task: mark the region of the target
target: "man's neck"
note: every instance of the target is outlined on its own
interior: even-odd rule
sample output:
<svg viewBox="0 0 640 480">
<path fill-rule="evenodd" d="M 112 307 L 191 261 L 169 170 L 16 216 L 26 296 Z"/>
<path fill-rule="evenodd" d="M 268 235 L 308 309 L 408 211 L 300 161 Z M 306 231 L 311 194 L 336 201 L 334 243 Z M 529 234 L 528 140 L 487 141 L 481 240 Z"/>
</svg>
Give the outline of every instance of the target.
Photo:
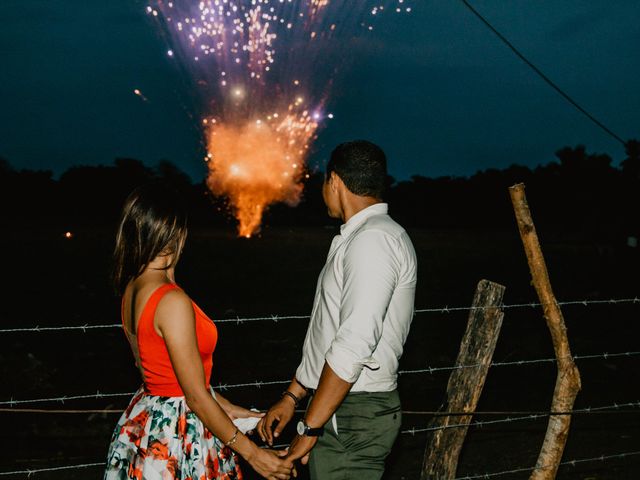
<svg viewBox="0 0 640 480">
<path fill-rule="evenodd" d="M 375 204 L 381 203 L 383 201 L 374 197 L 364 196 L 360 196 L 352 195 L 345 203 L 343 211 L 343 222 L 346 223 L 355 215 L 361 211 Z"/>
</svg>

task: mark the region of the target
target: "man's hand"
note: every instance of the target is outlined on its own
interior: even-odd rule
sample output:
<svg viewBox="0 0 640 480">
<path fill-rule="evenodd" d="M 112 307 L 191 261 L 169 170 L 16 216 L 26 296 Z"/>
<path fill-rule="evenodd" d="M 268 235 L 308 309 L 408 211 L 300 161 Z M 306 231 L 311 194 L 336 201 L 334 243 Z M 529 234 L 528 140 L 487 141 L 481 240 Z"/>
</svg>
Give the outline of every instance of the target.
<svg viewBox="0 0 640 480">
<path fill-rule="evenodd" d="M 301 463 L 305 466 L 308 462 L 310 452 L 318 441 L 318 437 L 314 436 L 304 436 L 296 435 L 289 447 L 287 456 L 285 458 L 288 460 L 295 461 L 301 458 Z"/>
<path fill-rule="evenodd" d="M 270 408 L 265 416 L 259 422 L 256 429 L 263 442 L 267 442 L 269 445 L 273 445 L 274 438 L 278 437 L 287 424 L 292 418 L 295 412 L 295 405 L 294 400 L 287 396 L 283 396 L 279 401 Z"/>
<path fill-rule="evenodd" d="M 288 480 L 292 476 L 296 477 L 297 473 L 292 460 L 285 458 L 287 452 L 283 451 L 268 450 L 255 447 L 253 454 L 245 458 L 251 466 L 260 476 L 270 480 Z"/>
</svg>

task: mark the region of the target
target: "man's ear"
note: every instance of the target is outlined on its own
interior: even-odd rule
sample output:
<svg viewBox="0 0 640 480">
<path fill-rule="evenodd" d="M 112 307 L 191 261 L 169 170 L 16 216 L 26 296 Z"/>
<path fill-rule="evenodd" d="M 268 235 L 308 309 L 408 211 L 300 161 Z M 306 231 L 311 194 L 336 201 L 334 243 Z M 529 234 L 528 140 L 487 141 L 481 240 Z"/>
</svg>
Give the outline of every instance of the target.
<svg viewBox="0 0 640 480">
<path fill-rule="evenodd" d="M 341 178 L 339 177 L 335 171 L 332 171 L 330 175 L 329 184 L 330 187 L 334 192 L 338 190 L 339 187 L 342 182 Z"/>
</svg>

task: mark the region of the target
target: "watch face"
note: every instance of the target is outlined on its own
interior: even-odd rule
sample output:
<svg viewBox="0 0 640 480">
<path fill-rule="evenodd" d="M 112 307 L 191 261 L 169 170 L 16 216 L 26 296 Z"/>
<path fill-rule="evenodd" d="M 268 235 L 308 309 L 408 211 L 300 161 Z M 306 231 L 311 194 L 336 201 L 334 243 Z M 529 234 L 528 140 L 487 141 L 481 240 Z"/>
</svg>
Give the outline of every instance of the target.
<svg viewBox="0 0 640 480">
<path fill-rule="evenodd" d="M 304 422 L 301 420 L 297 423 L 297 427 L 296 427 L 298 435 L 304 435 L 306 430 Z"/>
</svg>

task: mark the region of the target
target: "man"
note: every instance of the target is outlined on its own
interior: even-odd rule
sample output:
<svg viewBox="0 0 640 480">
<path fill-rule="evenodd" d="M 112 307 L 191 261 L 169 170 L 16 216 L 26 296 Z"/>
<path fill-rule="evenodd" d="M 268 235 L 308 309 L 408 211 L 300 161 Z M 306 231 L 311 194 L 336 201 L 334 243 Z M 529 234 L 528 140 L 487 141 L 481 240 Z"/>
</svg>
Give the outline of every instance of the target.
<svg viewBox="0 0 640 480">
<path fill-rule="evenodd" d="M 294 378 L 280 399 L 260 422 L 257 429 L 263 440 L 271 444 L 294 415 L 295 406 L 308 394 L 313 394 L 303 420 L 298 423 L 296 436 L 289 449 L 288 458 L 308 463 L 312 480 L 351 479 L 378 480 L 384 472 L 384 462 L 400 429 L 401 410 L 397 387 L 397 369 L 413 315 L 417 268 L 415 252 L 406 231 L 387 215 L 387 204 L 381 201 L 387 180 L 386 157 L 380 148 L 366 140 L 340 144 L 332 153 L 328 163 L 322 192 L 329 216 L 342 219 L 341 233 L 333 239 L 326 263 L 319 276 L 312 314 L 303 348 L 303 356 Z"/>
</svg>

